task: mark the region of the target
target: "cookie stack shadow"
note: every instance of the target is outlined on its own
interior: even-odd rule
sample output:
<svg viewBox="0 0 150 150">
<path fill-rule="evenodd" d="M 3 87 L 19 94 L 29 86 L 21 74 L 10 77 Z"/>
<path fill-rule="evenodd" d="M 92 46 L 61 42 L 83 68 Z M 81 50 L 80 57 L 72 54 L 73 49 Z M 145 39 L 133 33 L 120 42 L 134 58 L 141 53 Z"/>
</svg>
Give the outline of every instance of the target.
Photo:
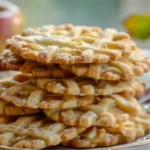
<svg viewBox="0 0 150 150">
<path fill-rule="evenodd" d="M 22 31 L 22 33 L 11 38 L 6 41 L 6 47 L 0 57 L 0 70 L 11 70 L 18 71 L 18 74 L 8 77 L 10 78 L 0 80 L 0 145 L 21 148 L 31 148 L 40 149 L 48 147 L 55 146 L 60 144 L 68 147 L 83 148 L 101 147 L 117 145 L 131 142 L 147 134 L 150 130 L 150 116 L 139 103 L 136 98 L 144 94 L 145 86 L 143 82 L 137 77 L 143 75 L 150 70 L 150 59 L 144 56 L 142 52 L 131 39 L 129 35 L 118 31 L 114 29 L 107 29 L 103 30 L 98 27 L 75 26 L 67 25 L 55 26 L 51 25 L 38 28 L 28 28 Z"/>
</svg>

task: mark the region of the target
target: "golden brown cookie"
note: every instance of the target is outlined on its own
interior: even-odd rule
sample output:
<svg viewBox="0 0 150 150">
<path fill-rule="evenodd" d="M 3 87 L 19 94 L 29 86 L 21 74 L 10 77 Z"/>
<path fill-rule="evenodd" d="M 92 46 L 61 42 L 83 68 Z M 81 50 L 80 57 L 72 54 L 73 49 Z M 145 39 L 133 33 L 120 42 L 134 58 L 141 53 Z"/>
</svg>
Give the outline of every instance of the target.
<svg viewBox="0 0 150 150">
<path fill-rule="evenodd" d="M 56 65 L 46 65 L 40 64 L 34 61 L 26 60 L 24 64 L 20 67 L 20 71 L 23 73 L 28 74 L 32 74 L 33 77 L 39 78 L 43 77 L 54 78 L 59 78 L 70 77 L 75 76 L 74 74 L 66 70 L 61 69 L 58 65 L 54 64 Z"/>
<path fill-rule="evenodd" d="M 93 33 L 89 33 L 91 29 L 95 34 L 95 28 L 91 27 L 77 26 L 69 25 L 71 30 L 64 29 L 68 34 L 61 32 L 57 31 L 57 27 L 54 27 L 54 30 L 47 30 L 47 34 L 43 34 L 43 31 L 40 35 L 41 29 L 36 27 L 35 32 L 29 33 L 29 29 L 24 30 L 21 35 L 17 35 L 6 41 L 6 48 L 10 49 L 13 53 L 25 59 L 35 60 L 36 61 L 47 64 L 55 63 L 60 64 L 67 64 L 65 65 L 80 63 L 106 63 L 113 60 L 117 60 L 123 56 L 129 56 L 136 46 L 134 42 L 130 38 L 128 34 L 116 31 L 115 29 L 106 29 L 103 31 L 97 27 L 96 32 L 98 31 L 97 36 L 92 36 Z M 76 34 L 70 35 L 70 32 L 77 32 Z M 86 30 L 88 30 L 89 34 L 86 34 Z M 63 26 L 68 26 L 67 24 Z"/>
<path fill-rule="evenodd" d="M 58 122 L 62 122 L 67 125 L 72 126 L 76 126 L 87 127 L 85 128 L 92 126 L 111 127 L 118 123 L 127 121 L 131 116 L 137 116 L 139 115 L 141 111 L 141 107 L 140 105 L 135 98 L 131 97 L 125 97 L 118 95 L 111 95 L 113 96 L 102 97 L 104 98 L 98 97 L 97 98 L 98 102 L 94 104 L 90 104 L 85 106 L 79 107 L 73 109 L 59 110 L 61 109 L 44 110 L 45 114 L 51 119 Z"/>
<path fill-rule="evenodd" d="M 83 94 L 78 94 L 80 95 L 74 93 L 74 95 L 63 95 L 55 94 L 47 92 L 43 87 L 43 89 L 37 86 L 36 83 L 38 79 L 32 79 L 25 82 L 13 84 L 15 85 L 11 87 L 2 93 L 1 97 L 4 101 L 13 103 L 14 104 L 21 107 L 37 108 L 46 109 L 55 109 L 57 108 L 62 109 L 73 108 L 81 106 L 83 106 L 97 102 L 97 97 L 101 97 L 102 96 L 91 95 L 87 95 L 87 94 L 83 96 Z M 142 84 L 140 80 L 135 80 L 131 85 L 128 89 L 128 87 L 120 92 L 119 94 L 123 96 L 130 95 L 139 95 L 143 93 L 145 88 L 143 84 Z M 49 82 L 46 80 L 41 80 L 44 84 Z M 75 92 L 74 88 L 73 91 Z M 44 85 L 43 85 L 44 87 L 46 86 Z M 108 90 L 106 89 L 105 89 L 106 91 Z"/>
<path fill-rule="evenodd" d="M 8 103 L 1 100 L 3 99 L 0 99 L 0 115 L 8 115 L 12 116 L 19 115 L 25 115 L 38 113 L 42 110 L 39 109 L 36 109 L 21 107 L 15 105 L 11 103 Z M 5 80 L 0 80 L 0 95 L 4 93 L 5 91 L 18 83 L 24 82 L 30 79 L 30 76 L 21 74 L 17 74 L 16 76 L 12 77 L 8 77 L 7 80 L 3 79 Z"/>
<path fill-rule="evenodd" d="M 100 147 L 113 146 L 115 145 L 128 143 L 133 141 L 145 135 L 149 132 L 150 132 L 150 114 L 144 113 L 139 116 L 131 118 L 112 127 L 103 128 L 94 126 L 89 128 L 85 131 L 82 133 L 81 133 L 75 138 L 74 139 L 67 142 L 63 142 L 63 145 L 78 148 L 89 148 Z"/>
<path fill-rule="evenodd" d="M 42 110 L 39 109 L 34 109 L 30 108 L 20 107 L 16 106 L 11 103 L 4 102 L 0 100 L 0 115 L 12 116 L 21 115 L 23 115 L 36 114 L 38 113 Z"/>
<path fill-rule="evenodd" d="M 91 127 L 89 128 L 84 132 L 79 135 L 74 139 L 66 142 L 63 142 L 63 146 L 64 145 L 68 147 L 81 148 L 87 148 L 102 147 L 113 146 L 115 145 L 128 143 L 134 141 L 136 138 L 136 134 L 133 129 L 132 127 L 127 127 L 121 126 L 123 127 L 113 127 L 109 128 Z"/>
<path fill-rule="evenodd" d="M 57 65 L 47 65 L 41 64 L 35 61 L 29 60 L 25 60 L 22 58 L 13 54 L 10 50 L 5 49 L 1 55 L 0 58 L 0 65 L 3 70 L 8 70 L 21 71 L 23 73 L 27 74 L 31 74 L 35 77 L 42 77 L 57 78 L 68 77 L 75 76 L 70 72 L 62 69 Z"/>
<path fill-rule="evenodd" d="M 107 64 L 84 64 L 66 65 L 60 65 L 61 68 L 65 70 L 69 71 L 77 75 L 78 76 L 84 76 L 96 79 L 113 80 L 118 80 L 122 79 L 127 80 L 132 79 L 136 76 L 142 76 L 142 75 L 150 70 L 150 59 L 144 56 L 139 50 L 132 52 L 132 53 L 129 57 L 121 59 L 116 61 L 112 61 Z"/>
<path fill-rule="evenodd" d="M 22 107 L 34 108 L 49 109 L 54 109 L 58 108 L 63 109 L 72 108 L 80 106 L 83 106 L 94 103 L 96 100 L 95 96 L 82 96 L 64 95 L 56 95 L 49 93 L 44 90 L 41 89 L 35 85 L 30 82 L 32 81 L 26 81 L 28 82 L 18 83 L 11 87 L 1 94 L 1 97 L 3 101 L 10 103 L 12 103 L 17 106 Z"/>
<path fill-rule="evenodd" d="M 15 55 L 9 50 L 5 49 L 6 50 L 3 50 L 2 54 L 0 56 L 0 66 L 2 69 L 3 70 L 10 70 L 19 71 L 21 66 L 24 64 L 24 60 L 20 57 Z"/>
<path fill-rule="evenodd" d="M 144 83 L 140 80 L 136 78 L 137 79 L 125 81 L 121 80 L 117 81 L 96 80 L 84 77 L 76 77 L 74 78 L 63 78 L 59 79 L 53 78 L 40 78 L 34 79 L 35 84 L 42 89 L 46 89 L 49 92 L 58 94 L 75 95 L 110 95 L 116 93 L 120 93 L 120 92 L 125 95 L 140 95 L 144 93 L 145 89 Z"/>
<path fill-rule="evenodd" d="M 9 75 L 8 77 L 5 77 L 0 80 L 0 94 L 1 94 L 7 90 L 8 89 L 17 84 L 20 84 L 18 83 L 29 81 L 27 80 L 31 79 L 31 76 L 30 75 L 26 75 L 19 73 L 17 73 L 13 76 Z"/>
<path fill-rule="evenodd" d="M 21 148 L 36 149 L 41 149 L 46 147 L 53 146 L 60 144 L 63 141 L 67 141 L 77 137 L 77 135 L 85 130 L 84 128 L 78 127 L 69 127 L 61 123 L 54 122 L 46 119 L 45 116 L 35 115 L 34 116 L 14 117 L 16 118 L 11 117 L 11 118 L 3 116 L 0 116 L 0 145 L 13 147 L 14 148 L 18 148 L 23 149 Z"/>
<path fill-rule="evenodd" d="M 95 127 L 91 127 L 89 128 L 84 132 L 79 135 L 75 138 L 69 141 L 65 142 L 63 142 L 63 145 L 72 147 L 77 148 L 88 148 L 101 147 L 114 146 L 119 144 L 123 144 L 131 142 L 137 139 L 138 138 L 135 131 L 134 132 L 134 128 L 129 126 L 119 126 L 115 127 L 105 128 Z M 145 135 L 143 130 L 142 127 L 137 127 L 138 132 L 142 133 L 140 137 L 143 137 Z"/>
</svg>

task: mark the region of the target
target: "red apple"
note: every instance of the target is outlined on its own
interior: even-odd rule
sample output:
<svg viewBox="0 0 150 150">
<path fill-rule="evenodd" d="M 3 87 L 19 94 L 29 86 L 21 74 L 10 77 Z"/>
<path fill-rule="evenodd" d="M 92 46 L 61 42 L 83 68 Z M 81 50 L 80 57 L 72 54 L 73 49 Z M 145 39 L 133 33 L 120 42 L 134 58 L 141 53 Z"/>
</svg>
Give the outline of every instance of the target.
<svg viewBox="0 0 150 150">
<path fill-rule="evenodd" d="M 0 0 L 0 51 L 2 51 L 2 48 L 3 50 L 5 44 L 5 40 L 11 37 L 12 35 L 20 33 L 25 26 L 25 20 L 23 14 L 17 5 L 14 4 L 10 2 L 6 1 L 4 1 Z"/>
</svg>

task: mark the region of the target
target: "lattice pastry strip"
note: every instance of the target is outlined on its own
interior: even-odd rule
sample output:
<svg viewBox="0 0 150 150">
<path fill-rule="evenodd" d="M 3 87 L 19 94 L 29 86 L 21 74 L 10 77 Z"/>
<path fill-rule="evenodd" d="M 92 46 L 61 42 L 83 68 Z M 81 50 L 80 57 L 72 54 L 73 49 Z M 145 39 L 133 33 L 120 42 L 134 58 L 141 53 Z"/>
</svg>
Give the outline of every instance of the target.
<svg viewBox="0 0 150 150">
<path fill-rule="evenodd" d="M 7 40 L 6 44 L 6 48 L 10 49 L 13 53 L 22 57 L 25 59 L 29 59 L 34 60 L 47 64 L 53 63 L 64 64 L 88 63 L 106 63 L 112 60 L 116 60 L 122 57 L 123 56 L 128 56 L 132 53 L 130 52 L 135 49 L 135 43 L 130 39 L 128 35 L 124 33 L 120 33 L 113 29 L 105 29 L 100 35 L 100 37 L 94 37 L 86 35 L 82 36 L 68 36 L 55 34 L 48 32 L 48 35 L 42 35 L 44 34 L 39 35 L 33 34 L 35 35 L 23 35 L 25 34 L 15 36 L 11 39 Z"/>
<path fill-rule="evenodd" d="M 109 95 L 120 92 L 125 95 L 134 95 L 138 94 L 139 95 L 143 93 L 145 89 L 144 83 L 140 80 L 138 79 L 126 81 L 111 81 L 99 80 L 99 81 L 83 77 L 76 77 L 74 78 L 65 78 L 57 79 L 51 78 L 53 79 L 45 78 L 39 78 L 35 79 L 36 85 L 41 88 L 44 89 L 46 89 L 48 92 L 60 94 L 77 95 Z"/>
<path fill-rule="evenodd" d="M 10 50 L 5 49 L 1 55 L 0 58 L 0 65 L 3 70 L 10 70 L 21 71 L 23 73 L 27 74 L 31 74 L 35 77 L 47 77 L 51 78 L 64 77 L 70 77 L 74 75 L 70 72 L 62 69 L 57 65 L 44 65 L 37 63 L 39 62 L 29 60 L 25 60 L 22 58 L 13 54 Z"/>
<path fill-rule="evenodd" d="M 50 146 L 58 145 L 59 143 L 63 141 L 67 141 L 72 139 L 76 137 L 79 133 L 83 132 L 86 129 L 79 127 L 68 127 L 65 125 L 61 123 L 58 123 L 52 122 L 48 120 L 43 116 L 26 116 L 24 117 L 19 117 L 16 119 L 12 119 L 12 121 L 6 118 L 6 121 L 1 122 L 0 125 L 0 145 L 15 147 L 22 148 L 26 148 L 39 149 L 44 148 Z"/>
<path fill-rule="evenodd" d="M 56 95 L 47 93 L 46 91 L 41 89 L 27 81 L 28 82 L 20 83 L 22 84 L 17 84 L 9 88 L 9 89 L 2 93 L 1 97 L 3 101 L 7 102 L 12 103 L 17 106 L 22 107 L 36 108 L 47 109 L 54 109 L 58 108 L 63 109 L 73 108 L 81 106 L 83 106 L 94 103 L 97 101 L 95 96 L 91 95 L 92 96 L 82 96 L 64 95 Z"/>
<path fill-rule="evenodd" d="M 113 126 L 118 123 L 123 122 L 129 119 L 130 116 L 135 116 L 139 115 L 140 111 L 141 111 L 141 107 L 138 103 L 136 99 L 132 97 L 124 97 L 117 95 L 113 95 L 107 97 L 101 98 L 97 97 L 97 99 L 99 98 L 99 103 L 97 104 L 86 105 L 86 106 L 75 108 L 77 109 L 68 109 L 64 110 L 56 109 L 48 110 L 44 110 L 45 113 L 48 117 L 49 118 L 55 121 L 62 122 L 66 124 L 67 125 L 74 126 L 78 126 L 87 127 L 94 126 L 109 127 Z"/>
<path fill-rule="evenodd" d="M 99 127 L 91 127 L 87 129 L 87 130 L 80 134 L 74 139 L 67 142 L 63 142 L 64 145 L 78 148 L 86 148 L 95 147 L 110 146 L 120 144 L 128 143 L 133 141 L 137 139 L 138 138 L 142 137 L 148 133 L 149 131 L 150 133 L 150 114 L 145 113 L 137 117 L 130 118 L 130 119 L 112 127 L 103 128 Z"/>
<path fill-rule="evenodd" d="M 150 59 L 143 56 L 141 53 L 137 52 L 132 52 L 131 56 L 130 57 L 115 61 L 111 61 L 110 63 L 106 64 L 84 64 L 66 65 L 60 65 L 61 68 L 65 70 L 69 71 L 77 75 L 78 76 L 84 76 L 96 79 L 115 80 L 125 79 L 126 80 L 132 79 L 136 76 L 142 76 L 142 75 L 150 70 Z"/>
</svg>

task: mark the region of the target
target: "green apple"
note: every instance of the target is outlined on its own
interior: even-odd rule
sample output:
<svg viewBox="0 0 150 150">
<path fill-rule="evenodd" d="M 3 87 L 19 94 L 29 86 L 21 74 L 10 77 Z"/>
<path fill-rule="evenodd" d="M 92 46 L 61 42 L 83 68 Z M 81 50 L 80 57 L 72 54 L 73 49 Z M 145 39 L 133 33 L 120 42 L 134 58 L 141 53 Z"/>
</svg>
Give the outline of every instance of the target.
<svg viewBox="0 0 150 150">
<path fill-rule="evenodd" d="M 143 39 L 143 40 L 150 37 L 150 14 L 143 15 L 137 14 L 135 14 L 130 16 L 124 20 L 123 24 L 126 28 L 131 36 L 136 38 Z"/>
</svg>

